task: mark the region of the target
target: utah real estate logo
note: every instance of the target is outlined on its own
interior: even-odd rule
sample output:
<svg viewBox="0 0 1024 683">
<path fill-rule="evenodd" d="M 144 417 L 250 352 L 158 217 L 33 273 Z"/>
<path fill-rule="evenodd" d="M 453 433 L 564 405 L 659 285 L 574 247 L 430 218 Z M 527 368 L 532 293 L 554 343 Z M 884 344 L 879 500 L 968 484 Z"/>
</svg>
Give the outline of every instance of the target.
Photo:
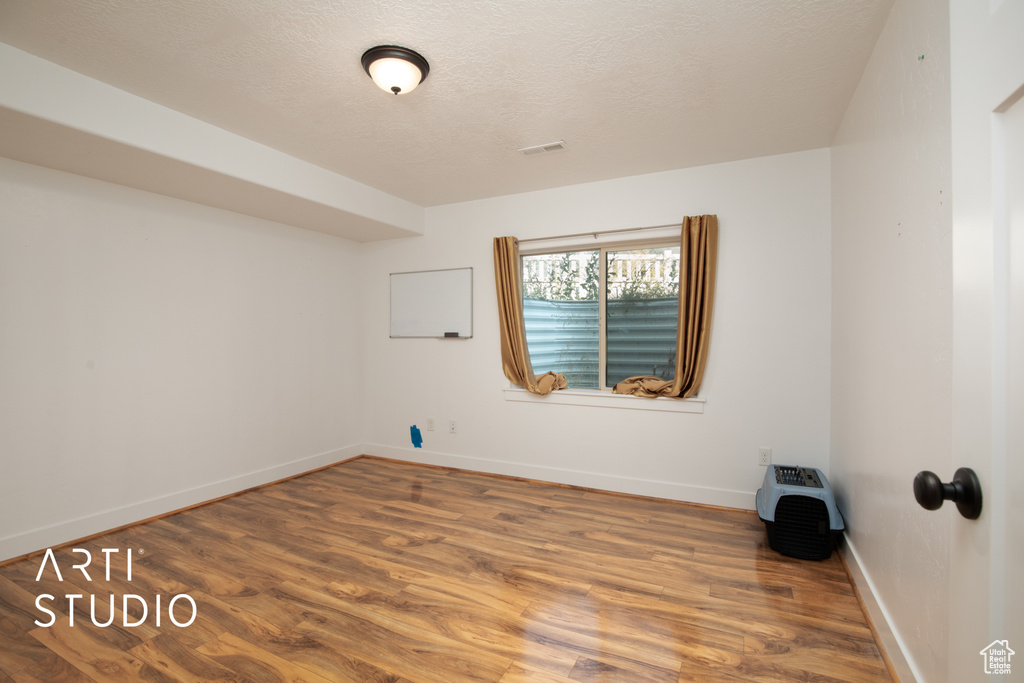
<svg viewBox="0 0 1024 683">
<path fill-rule="evenodd" d="M 984 658 L 984 672 L 987 674 L 996 674 L 1009 675 L 1011 672 L 1011 657 L 1016 653 L 1009 647 L 1008 640 L 996 640 L 980 651 L 980 653 Z"/>
</svg>

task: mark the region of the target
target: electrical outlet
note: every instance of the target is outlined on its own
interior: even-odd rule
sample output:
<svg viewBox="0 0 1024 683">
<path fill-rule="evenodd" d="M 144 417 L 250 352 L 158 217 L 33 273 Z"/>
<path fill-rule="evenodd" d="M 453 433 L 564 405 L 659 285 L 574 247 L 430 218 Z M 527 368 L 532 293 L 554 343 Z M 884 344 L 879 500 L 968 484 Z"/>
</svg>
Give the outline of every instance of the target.
<svg viewBox="0 0 1024 683">
<path fill-rule="evenodd" d="M 758 449 L 758 465 L 763 466 L 770 466 L 772 463 L 772 448 L 762 447 Z"/>
<path fill-rule="evenodd" d="M 435 429 L 435 419 L 433 418 L 428 418 L 427 421 L 427 431 L 434 431 Z"/>
<path fill-rule="evenodd" d="M 450 420 L 449 423 L 449 433 L 451 434 L 455 434 L 457 433 L 456 422 L 455 420 Z"/>
</svg>

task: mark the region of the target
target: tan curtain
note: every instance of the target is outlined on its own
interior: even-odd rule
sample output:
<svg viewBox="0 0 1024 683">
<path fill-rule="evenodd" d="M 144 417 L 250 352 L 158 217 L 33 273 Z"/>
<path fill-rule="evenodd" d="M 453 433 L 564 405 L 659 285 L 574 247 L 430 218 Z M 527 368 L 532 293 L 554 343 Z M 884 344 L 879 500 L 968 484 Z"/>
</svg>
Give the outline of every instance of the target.
<svg viewBox="0 0 1024 683">
<path fill-rule="evenodd" d="M 532 393 L 545 395 L 556 389 L 565 389 L 567 385 L 564 375 L 552 372 L 538 376 L 534 375 L 526 340 L 522 299 L 521 269 L 517 238 L 508 236 L 494 238 L 495 277 L 499 317 L 502 364 L 505 376 L 515 385 L 524 388 Z"/>
<path fill-rule="evenodd" d="M 679 317 L 674 379 L 670 381 L 648 376 L 631 377 L 613 387 L 613 393 L 652 397 L 661 396 L 683 398 L 695 396 L 702 382 L 707 359 L 714 294 L 717 259 L 718 229 L 717 215 L 685 217 L 682 225 L 680 265 Z"/>
</svg>

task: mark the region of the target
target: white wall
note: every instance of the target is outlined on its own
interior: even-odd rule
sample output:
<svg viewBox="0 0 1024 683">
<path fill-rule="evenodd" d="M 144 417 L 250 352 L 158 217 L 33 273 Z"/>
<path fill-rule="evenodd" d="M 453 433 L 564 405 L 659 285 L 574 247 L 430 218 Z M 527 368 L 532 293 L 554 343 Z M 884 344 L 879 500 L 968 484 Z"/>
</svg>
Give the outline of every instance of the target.
<svg viewBox="0 0 1024 683">
<path fill-rule="evenodd" d="M 764 471 L 754 463 L 758 446 L 772 446 L 777 461 L 828 468 L 829 151 L 820 150 L 428 209 L 428 236 L 364 245 L 0 158 L 0 321 L 0 464 L 0 558 L 24 554 L 364 452 L 631 492 L 749 508 Z M 490 242 L 495 235 L 537 236 L 672 223 L 699 213 L 718 213 L 722 231 L 717 299 L 702 415 L 506 402 L 499 357 Z M 475 267 L 474 339 L 450 342 L 388 338 L 388 276 L 390 272 L 468 266 Z M 439 431 L 425 433 L 424 450 L 412 449 L 408 427 L 436 417 Z M 448 435 L 443 425 L 457 419 L 460 434 Z"/>
<path fill-rule="evenodd" d="M 15 556 L 309 469 L 356 454 L 346 449 L 360 442 L 359 399 L 351 387 L 358 383 L 360 346 L 356 246 L 344 240 L 0 158 L 0 559 Z"/>
<path fill-rule="evenodd" d="M 365 245 L 362 252 L 364 355 L 368 382 L 361 390 L 369 407 L 363 433 L 368 453 L 595 487 L 750 508 L 765 471 L 755 463 L 758 446 L 772 446 L 776 462 L 810 465 L 828 470 L 829 398 L 829 151 L 807 152 L 575 186 L 428 209 L 425 237 Z M 721 231 L 717 291 L 708 367 L 700 395 L 706 399 L 705 413 L 694 415 L 608 408 L 506 402 L 503 389 L 509 386 L 501 371 L 493 277 L 492 237 L 509 234 L 527 238 L 681 222 L 684 215 L 717 213 Z M 389 272 L 473 266 L 474 270 L 474 338 L 463 341 L 389 339 L 388 302 Z M 428 417 L 438 420 L 438 431 L 424 433 L 423 449 L 413 449 L 409 434 L 411 424 L 424 429 Z M 459 434 L 447 434 L 447 420 L 457 419 Z"/>
<path fill-rule="evenodd" d="M 831 469 L 840 505 L 846 516 L 851 557 L 869 581 L 880 607 L 875 619 L 884 613 L 919 681 L 946 681 L 947 622 L 949 517 L 924 511 L 914 500 L 911 483 L 918 470 L 931 470 L 951 476 L 952 259 L 950 192 L 949 6 L 925 0 L 897 0 L 832 147 L 832 395 Z"/>
</svg>

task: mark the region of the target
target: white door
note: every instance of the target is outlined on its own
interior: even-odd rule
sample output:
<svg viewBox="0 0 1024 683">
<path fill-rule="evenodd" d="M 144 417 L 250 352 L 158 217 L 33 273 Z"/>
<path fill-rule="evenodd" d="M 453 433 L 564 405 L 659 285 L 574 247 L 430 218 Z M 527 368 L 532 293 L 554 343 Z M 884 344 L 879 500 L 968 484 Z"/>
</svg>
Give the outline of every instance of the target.
<svg viewBox="0 0 1024 683">
<path fill-rule="evenodd" d="M 949 621 L 949 683 L 993 680 L 1024 681 L 1024 451 L 1024 96 L 1024 0 L 951 0 L 952 184 L 953 240 L 953 443 L 951 469 L 944 476 L 946 482 L 958 467 L 972 467 L 981 479 L 984 503 L 980 519 L 967 521 L 951 510 L 939 510 L 951 516 Z M 986 646 L 1004 641 L 1015 654 L 1009 657 L 1010 675 L 986 673 Z M 993 654 L 992 668 L 999 668 Z"/>
</svg>

